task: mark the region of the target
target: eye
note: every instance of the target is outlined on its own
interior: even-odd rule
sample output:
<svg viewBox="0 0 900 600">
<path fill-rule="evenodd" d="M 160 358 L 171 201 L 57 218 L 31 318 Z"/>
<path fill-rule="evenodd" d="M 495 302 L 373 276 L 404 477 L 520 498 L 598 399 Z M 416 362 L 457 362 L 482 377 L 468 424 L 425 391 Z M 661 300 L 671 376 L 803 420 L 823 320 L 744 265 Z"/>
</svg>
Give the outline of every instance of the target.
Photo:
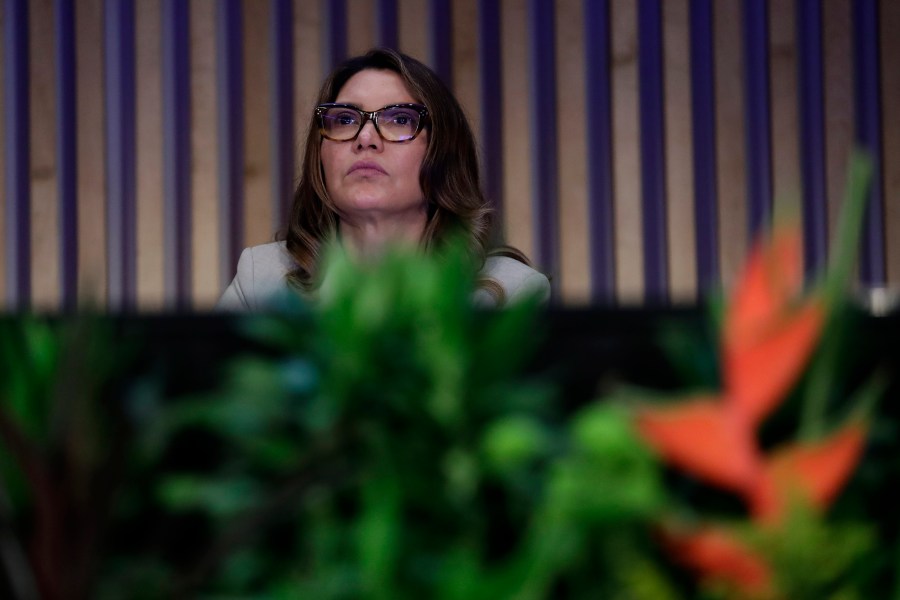
<svg viewBox="0 0 900 600">
<path fill-rule="evenodd" d="M 400 127 L 415 126 L 418 121 L 418 114 L 413 110 L 396 108 L 385 111 L 384 116 L 385 121 L 391 125 L 402 126 Z"/>
<path fill-rule="evenodd" d="M 336 124 L 343 126 L 347 126 L 356 124 L 359 120 L 359 115 L 351 111 L 343 111 L 333 116 Z"/>
<path fill-rule="evenodd" d="M 324 112 L 323 117 L 324 124 L 328 128 L 349 128 L 357 126 L 360 119 L 358 113 L 350 109 L 339 107 L 331 107 Z"/>
</svg>

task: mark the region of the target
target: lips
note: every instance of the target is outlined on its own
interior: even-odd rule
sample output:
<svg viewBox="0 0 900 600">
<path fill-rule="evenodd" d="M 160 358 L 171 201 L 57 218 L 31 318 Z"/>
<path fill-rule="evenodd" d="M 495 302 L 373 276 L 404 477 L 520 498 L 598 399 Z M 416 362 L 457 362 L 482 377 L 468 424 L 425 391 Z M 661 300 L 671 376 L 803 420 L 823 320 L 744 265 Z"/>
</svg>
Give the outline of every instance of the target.
<svg viewBox="0 0 900 600">
<path fill-rule="evenodd" d="M 360 161 L 353 164 L 348 172 L 348 176 L 350 174 L 357 173 L 362 175 L 369 174 L 381 174 L 388 175 L 385 169 L 375 162 L 369 161 Z"/>
</svg>

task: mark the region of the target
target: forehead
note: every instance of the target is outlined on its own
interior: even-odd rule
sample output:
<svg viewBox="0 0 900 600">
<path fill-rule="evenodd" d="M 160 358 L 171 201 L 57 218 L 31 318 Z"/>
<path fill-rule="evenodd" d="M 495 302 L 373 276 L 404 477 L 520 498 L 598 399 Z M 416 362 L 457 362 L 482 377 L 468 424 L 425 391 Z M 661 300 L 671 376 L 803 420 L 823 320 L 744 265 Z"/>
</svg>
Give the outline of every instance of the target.
<svg viewBox="0 0 900 600">
<path fill-rule="evenodd" d="M 355 74 L 345 83 L 338 93 L 335 102 L 354 105 L 364 110 L 375 111 L 389 104 L 417 102 L 406 86 L 402 78 L 396 73 L 390 70 L 374 69 L 366 69 Z"/>
</svg>

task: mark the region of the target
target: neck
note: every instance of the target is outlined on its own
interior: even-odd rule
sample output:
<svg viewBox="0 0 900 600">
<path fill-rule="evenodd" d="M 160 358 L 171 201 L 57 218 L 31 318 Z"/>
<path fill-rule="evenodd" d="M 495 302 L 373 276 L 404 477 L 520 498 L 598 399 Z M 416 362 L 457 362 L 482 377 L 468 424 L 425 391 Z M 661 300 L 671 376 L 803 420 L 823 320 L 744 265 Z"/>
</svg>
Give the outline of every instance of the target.
<svg viewBox="0 0 900 600">
<path fill-rule="evenodd" d="M 376 215 L 350 219 L 342 218 L 339 224 L 340 237 L 344 246 L 351 255 L 361 260 L 373 259 L 381 255 L 387 246 L 392 245 L 414 247 L 418 245 L 424 232 L 426 223 L 425 209 L 401 215 L 394 214 L 383 216 Z"/>
</svg>

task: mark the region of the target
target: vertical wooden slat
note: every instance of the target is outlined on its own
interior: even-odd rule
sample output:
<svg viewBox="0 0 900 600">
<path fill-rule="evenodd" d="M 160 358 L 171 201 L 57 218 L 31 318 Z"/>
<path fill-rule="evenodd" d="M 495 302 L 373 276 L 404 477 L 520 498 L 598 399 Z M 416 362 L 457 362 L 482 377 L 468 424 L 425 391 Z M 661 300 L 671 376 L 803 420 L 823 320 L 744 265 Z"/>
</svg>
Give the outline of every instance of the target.
<svg viewBox="0 0 900 600">
<path fill-rule="evenodd" d="M 639 38 L 639 76 L 641 171 L 643 214 L 642 228 L 644 249 L 644 264 L 645 298 L 652 302 L 668 302 L 668 286 L 665 185 L 664 126 L 663 121 L 662 48 L 662 10 L 659 0 L 640 0 L 638 20 Z"/>
<path fill-rule="evenodd" d="M 398 0 L 399 24 L 399 41 L 401 51 L 418 59 L 427 64 L 430 60 L 431 45 L 429 15 L 430 6 L 427 0 Z"/>
<path fill-rule="evenodd" d="M 105 93 L 104 64 L 104 0 L 80 0 L 75 4 L 77 69 L 76 91 L 77 95 L 77 135 L 78 237 L 81 242 L 78 248 L 78 276 L 79 306 L 96 308 L 104 305 L 107 294 L 107 264 L 106 163 L 106 149 L 104 101 Z"/>
<path fill-rule="evenodd" d="M 251 246 L 273 241 L 273 207 L 272 168 L 275 156 L 271 154 L 272 144 L 271 139 L 272 77 L 270 13 L 271 3 L 254 0 L 244 0 L 242 14 L 243 18 L 244 108 L 244 191 L 245 195 L 244 218 L 244 246 Z"/>
<path fill-rule="evenodd" d="M 853 97 L 852 37 L 850 0 L 831 0 L 823 4 L 824 80 L 825 125 L 827 132 L 825 139 L 829 238 L 835 233 L 845 193 L 849 157 L 854 144 L 853 121 L 854 104 Z"/>
<path fill-rule="evenodd" d="M 745 259 L 748 239 L 747 180 L 746 142 L 747 134 L 744 127 L 744 101 L 743 52 L 741 20 L 741 0 L 715 0 L 714 5 L 715 81 L 716 147 L 719 244 L 722 283 L 726 289 L 730 287 Z"/>
<path fill-rule="evenodd" d="M 894 0 L 881 0 L 880 8 L 882 75 L 883 144 L 884 160 L 882 160 L 885 208 L 886 262 L 887 285 L 895 289 L 900 287 L 900 38 L 897 34 L 900 29 L 900 4 Z"/>
<path fill-rule="evenodd" d="M 397 0 L 378 0 L 378 35 L 377 37 L 379 46 L 388 48 L 399 49 L 398 11 Z"/>
<path fill-rule="evenodd" d="M 30 215 L 31 305 L 38 310 L 55 310 L 59 305 L 60 262 L 59 235 L 46 235 L 47 230 L 59 233 L 59 206 L 57 170 L 57 98 L 55 81 L 56 71 L 54 45 L 55 32 L 52 0 L 30 0 L 29 5 L 29 112 L 30 120 L 28 129 L 30 157 Z"/>
<path fill-rule="evenodd" d="M 552 0 L 529 0 L 529 15 L 530 47 L 532 110 L 530 121 L 531 139 L 534 150 L 531 163 L 533 184 L 532 199 L 534 218 L 533 224 L 536 247 L 535 258 L 540 268 L 553 275 L 559 274 L 559 251 L 558 172 L 557 139 L 555 45 L 555 9 Z"/>
<path fill-rule="evenodd" d="M 608 0 L 587 0 L 583 3 L 584 21 L 586 101 L 587 171 L 589 206 L 589 225 L 591 300 L 596 303 L 611 305 L 615 302 L 615 245 L 613 201 L 613 185 L 611 65 L 610 49 L 611 45 L 610 8 Z"/>
<path fill-rule="evenodd" d="M 220 222 L 220 278 L 223 282 L 231 280 L 234 275 L 238 259 L 244 245 L 244 207 L 243 176 L 244 158 L 243 45 L 242 9 L 240 0 L 220 0 L 217 9 L 217 65 L 219 174 Z"/>
<path fill-rule="evenodd" d="M 286 225 L 294 184 L 296 135 L 294 113 L 293 8 L 291 0 L 274 0 L 271 13 L 272 45 L 272 95 L 271 99 L 272 173 L 272 226 L 274 232 Z"/>
<path fill-rule="evenodd" d="M 558 235 L 560 267 L 558 286 L 561 299 L 571 303 L 583 303 L 590 298 L 589 261 L 589 241 L 587 194 L 587 141 L 586 120 L 575 117 L 586 114 L 584 31 L 582 27 L 572 27 L 572 23 L 584 23 L 582 3 L 578 2 L 557 3 L 556 28 L 557 51 L 556 64 L 558 93 L 557 97 L 559 210 L 560 234 Z"/>
<path fill-rule="evenodd" d="M 884 226 L 882 184 L 880 74 L 878 11 L 878 0 L 854 0 L 853 6 L 855 95 L 856 121 L 856 142 L 869 153 L 873 163 L 873 173 L 869 191 L 867 209 L 861 248 L 860 275 L 863 284 L 867 286 L 881 286 L 885 284 Z"/>
<path fill-rule="evenodd" d="M 77 302 L 78 242 L 77 158 L 76 117 L 77 112 L 75 76 L 75 18 L 73 0 L 55 0 L 54 12 L 56 35 L 55 53 L 56 65 L 57 109 L 56 113 L 59 220 L 60 226 L 59 240 L 60 264 L 60 305 L 67 310 L 73 310 Z"/>
<path fill-rule="evenodd" d="M 296 73 L 295 86 L 295 121 L 298 128 L 297 135 L 299 156 L 297 169 L 305 151 L 306 134 L 311 123 L 314 105 L 321 85 L 325 75 L 322 69 L 324 61 L 322 57 L 324 48 L 323 5 L 318 2 L 306 2 L 306 0 L 294 0 L 294 60 Z"/>
<path fill-rule="evenodd" d="M 772 202 L 771 138 L 770 131 L 771 126 L 767 2 L 756 0 L 744 0 L 744 12 L 745 108 L 745 120 L 747 151 L 747 180 L 749 219 L 749 232 L 752 238 L 768 226 L 771 218 Z"/>
<path fill-rule="evenodd" d="M 631 0 L 613 0 L 612 5 L 612 28 L 613 151 L 614 213 L 615 223 L 616 271 L 617 301 L 623 304 L 633 304 L 642 302 L 644 297 L 642 226 L 642 205 L 640 167 L 640 131 L 637 92 L 638 86 L 637 54 L 638 50 L 636 4 Z"/>
<path fill-rule="evenodd" d="M 500 4 L 499 0 L 483 0 L 478 3 L 478 60 L 480 67 L 480 79 L 479 83 L 481 120 L 480 139 L 482 152 L 483 184 L 487 198 L 494 208 L 497 233 L 502 239 L 503 208 L 503 100 L 501 48 Z"/>
<path fill-rule="evenodd" d="M 690 4 L 690 40 L 692 115 L 693 184 L 695 192 L 694 207 L 697 286 L 697 294 L 709 293 L 719 282 L 719 241 L 717 216 L 716 147 L 716 130 L 714 86 L 713 17 L 712 0 L 692 0 Z"/>
<path fill-rule="evenodd" d="M 771 186 L 771 215 L 792 214 L 799 216 L 801 171 L 799 153 L 800 129 L 798 119 L 798 80 L 796 10 L 796 0 L 768 0 L 768 65 L 770 98 L 769 123 Z"/>
<path fill-rule="evenodd" d="M 478 0 L 453 0 L 452 13 L 452 21 L 446 24 L 450 32 L 454 58 L 451 62 L 451 77 L 448 83 L 454 95 L 462 107 L 478 145 L 481 128 L 480 84 L 478 58 Z"/>
<path fill-rule="evenodd" d="M 135 127 L 136 139 L 134 157 L 136 174 L 135 183 L 136 245 L 136 302 L 140 311 L 160 311 L 166 304 L 166 262 L 169 251 L 166 247 L 166 219 L 165 176 L 163 70 L 163 0 L 142 0 L 135 4 L 135 41 L 136 95 L 135 104 L 136 118 Z"/>
<path fill-rule="evenodd" d="M 30 305 L 31 294 L 30 205 L 29 90 L 28 70 L 29 60 L 28 0 L 7 0 L 4 18 L 5 148 L 5 180 L 6 212 L 5 216 L 6 292 L 6 304 L 9 309 L 27 309 Z"/>
<path fill-rule="evenodd" d="M 822 35 L 823 21 L 820 0 L 800 0 L 797 4 L 797 35 L 799 54 L 799 70 L 798 74 L 800 103 L 799 108 L 801 134 L 800 153 L 802 176 L 803 215 L 804 229 L 804 263 L 807 274 L 815 273 L 824 265 L 827 251 L 827 202 L 825 186 L 825 153 L 822 46 Z"/>
<path fill-rule="evenodd" d="M 217 140 L 216 115 L 219 109 L 216 96 L 216 12 L 218 0 L 190 0 L 190 51 L 191 153 L 192 259 L 192 303 L 196 309 L 212 308 L 230 279 L 220 281 L 220 271 L 217 267 L 220 261 L 219 194 L 217 188 L 217 162 L 222 149 Z"/>
<path fill-rule="evenodd" d="M 535 217 L 531 200 L 531 188 L 532 182 L 528 176 L 533 154 L 538 150 L 530 144 L 530 128 L 522 125 L 529 122 L 530 106 L 535 100 L 529 93 L 528 16 L 525 2 L 518 0 L 501 0 L 501 17 L 502 97 L 503 101 L 502 116 L 503 205 L 506 239 L 531 257 L 535 257 L 532 221 Z"/>
<path fill-rule="evenodd" d="M 696 255 L 694 209 L 692 117 L 691 91 L 690 34 L 690 2 L 686 0 L 667 0 L 662 3 L 663 41 L 664 125 L 665 153 L 666 225 L 669 299 L 674 303 L 684 304 L 696 300 Z"/>
<path fill-rule="evenodd" d="M 106 71 L 107 217 L 108 303 L 112 310 L 129 310 L 134 308 L 136 297 L 135 158 L 135 87 L 134 8 L 132 0 L 107 0 L 105 7 L 105 46 L 104 50 Z"/>
<path fill-rule="evenodd" d="M 189 50 L 190 22 L 189 5 L 182 0 L 163 0 L 162 20 L 163 94 L 163 160 L 164 188 L 163 192 L 165 233 L 165 297 L 167 307 L 183 310 L 191 306 L 191 187 L 190 109 Z"/>
<path fill-rule="evenodd" d="M 347 57 L 347 9 L 346 0 L 323 0 L 323 11 L 325 19 L 325 50 L 323 54 L 323 71 L 329 72 Z"/>
<path fill-rule="evenodd" d="M 375 0 L 346 0 L 346 38 L 347 42 L 346 51 L 347 56 L 355 56 L 363 54 L 377 44 L 377 32 L 378 18 L 376 12 L 377 8 Z"/>
<path fill-rule="evenodd" d="M 429 27 L 431 44 L 429 55 L 429 62 L 431 67 L 446 85 L 452 86 L 452 13 L 450 0 L 429 0 Z"/>
</svg>

